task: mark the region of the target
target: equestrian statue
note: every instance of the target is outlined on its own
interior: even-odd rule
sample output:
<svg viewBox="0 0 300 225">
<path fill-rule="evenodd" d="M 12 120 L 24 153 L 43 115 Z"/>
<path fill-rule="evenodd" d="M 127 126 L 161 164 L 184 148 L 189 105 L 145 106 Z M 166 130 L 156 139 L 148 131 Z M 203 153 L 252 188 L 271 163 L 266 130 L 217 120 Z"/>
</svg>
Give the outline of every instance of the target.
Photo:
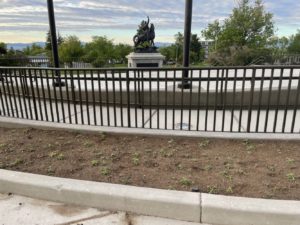
<svg viewBox="0 0 300 225">
<path fill-rule="evenodd" d="M 154 24 L 151 23 L 149 28 L 149 24 L 150 20 L 148 16 L 147 18 L 149 19 L 146 21 L 143 20 L 139 26 L 137 33 L 133 38 L 134 45 L 135 49 L 135 52 L 156 52 L 156 48 L 157 49 L 154 44 L 155 34 L 155 29 Z"/>
</svg>

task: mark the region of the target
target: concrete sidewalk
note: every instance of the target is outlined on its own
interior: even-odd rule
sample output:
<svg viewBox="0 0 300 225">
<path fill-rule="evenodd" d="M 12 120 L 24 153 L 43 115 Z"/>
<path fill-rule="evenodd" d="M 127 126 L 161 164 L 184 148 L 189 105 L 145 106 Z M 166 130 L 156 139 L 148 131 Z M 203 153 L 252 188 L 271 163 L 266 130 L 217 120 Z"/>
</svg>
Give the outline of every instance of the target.
<svg viewBox="0 0 300 225">
<path fill-rule="evenodd" d="M 201 225 L 198 223 L 192 223 L 186 222 L 153 217 L 142 216 L 129 214 L 122 212 L 118 212 L 102 211 L 97 209 L 81 207 L 46 201 L 39 200 L 15 195 L 0 194 L 0 224 L 3 225 L 73 225 Z"/>
</svg>

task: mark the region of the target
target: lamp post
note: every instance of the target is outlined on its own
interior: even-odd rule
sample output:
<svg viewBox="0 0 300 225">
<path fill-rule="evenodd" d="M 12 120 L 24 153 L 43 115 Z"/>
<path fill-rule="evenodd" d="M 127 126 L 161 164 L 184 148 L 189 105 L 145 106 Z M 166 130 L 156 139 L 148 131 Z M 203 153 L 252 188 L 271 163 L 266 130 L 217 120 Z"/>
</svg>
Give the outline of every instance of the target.
<svg viewBox="0 0 300 225">
<path fill-rule="evenodd" d="M 48 12 L 49 21 L 50 31 L 51 40 L 52 52 L 54 63 L 54 67 L 56 68 L 60 68 L 58 52 L 57 36 L 56 32 L 55 17 L 54 11 L 53 0 L 47 0 Z M 55 86 L 64 86 L 64 84 L 61 80 L 59 71 L 57 70 L 55 74 L 56 75 L 56 79 L 54 83 L 52 84 Z"/>
<path fill-rule="evenodd" d="M 186 0 L 185 5 L 185 18 L 184 37 L 183 56 L 183 67 L 189 67 L 190 61 L 190 48 L 191 34 L 192 16 L 193 0 Z M 178 87 L 183 89 L 187 89 L 191 88 L 191 84 L 187 81 L 189 71 L 187 70 L 183 70 L 183 81 L 182 83 L 178 85 Z"/>
</svg>

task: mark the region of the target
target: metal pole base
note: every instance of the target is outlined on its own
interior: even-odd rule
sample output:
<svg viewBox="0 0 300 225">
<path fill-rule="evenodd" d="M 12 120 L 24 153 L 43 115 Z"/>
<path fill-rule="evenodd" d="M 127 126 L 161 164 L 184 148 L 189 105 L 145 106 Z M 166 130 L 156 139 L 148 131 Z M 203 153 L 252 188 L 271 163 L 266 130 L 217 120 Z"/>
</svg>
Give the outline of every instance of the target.
<svg viewBox="0 0 300 225">
<path fill-rule="evenodd" d="M 65 82 L 62 81 L 58 79 L 57 79 L 52 83 L 53 87 L 62 87 L 66 86 Z"/>
<path fill-rule="evenodd" d="M 187 82 L 182 82 L 184 83 L 178 84 L 178 88 L 183 89 L 188 89 L 192 88 L 192 84 Z"/>
</svg>

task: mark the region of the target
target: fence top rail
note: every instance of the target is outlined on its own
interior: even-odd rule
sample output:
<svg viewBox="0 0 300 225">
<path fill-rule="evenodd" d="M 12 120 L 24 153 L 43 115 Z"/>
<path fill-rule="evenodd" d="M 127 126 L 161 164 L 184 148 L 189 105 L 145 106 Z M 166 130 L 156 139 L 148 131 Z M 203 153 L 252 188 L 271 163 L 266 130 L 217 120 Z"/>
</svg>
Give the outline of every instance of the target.
<svg viewBox="0 0 300 225">
<path fill-rule="evenodd" d="M 64 71 L 126 71 L 173 71 L 194 70 L 227 70 L 248 69 L 254 70 L 265 69 L 300 69 L 300 65 L 274 65 L 264 65 L 260 66 L 215 66 L 193 67 L 181 67 L 169 68 L 171 67 L 159 68 L 146 67 L 132 68 L 123 67 L 117 68 L 113 67 L 101 68 L 64 68 L 42 67 L 10 67 L 0 66 L 0 70 L 12 69 L 13 70 L 43 70 Z"/>
</svg>

